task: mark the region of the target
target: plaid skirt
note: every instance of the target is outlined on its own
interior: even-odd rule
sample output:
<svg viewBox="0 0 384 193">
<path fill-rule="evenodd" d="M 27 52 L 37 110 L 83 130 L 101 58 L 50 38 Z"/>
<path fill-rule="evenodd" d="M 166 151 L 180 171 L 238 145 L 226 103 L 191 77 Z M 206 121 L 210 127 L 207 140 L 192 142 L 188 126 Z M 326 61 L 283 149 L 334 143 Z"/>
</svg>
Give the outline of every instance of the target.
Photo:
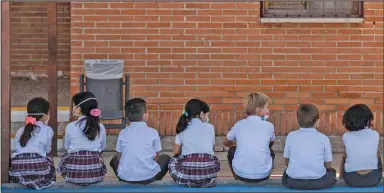
<svg viewBox="0 0 384 193">
<path fill-rule="evenodd" d="M 50 187 L 56 180 L 56 176 L 54 164 L 52 157 L 44 157 L 36 153 L 24 153 L 18 155 L 11 159 L 10 169 L 9 174 L 11 183 L 19 183 L 24 185 L 29 188 L 37 189 L 38 190 Z"/>
<path fill-rule="evenodd" d="M 216 181 L 217 175 L 220 170 L 220 163 L 217 157 L 209 154 L 190 154 L 188 155 L 182 155 L 172 158 L 169 164 L 169 171 L 170 175 L 174 180 L 177 184 L 184 185 L 190 187 L 200 187 L 204 188 L 211 187 L 216 187 Z"/>
<path fill-rule="evenodd" d="M 68 153 L 64 154 L 60 159 L 59 166 L 57 170 L 58 174 L 64 177 L 67 182 L 82 185 L 86 185 L 95 183 L 102 182 L 107 172 L 107 170 L 102 158 L 99 152 L 85 151 L 78 151 L 80 152 Z"/>
</svg>

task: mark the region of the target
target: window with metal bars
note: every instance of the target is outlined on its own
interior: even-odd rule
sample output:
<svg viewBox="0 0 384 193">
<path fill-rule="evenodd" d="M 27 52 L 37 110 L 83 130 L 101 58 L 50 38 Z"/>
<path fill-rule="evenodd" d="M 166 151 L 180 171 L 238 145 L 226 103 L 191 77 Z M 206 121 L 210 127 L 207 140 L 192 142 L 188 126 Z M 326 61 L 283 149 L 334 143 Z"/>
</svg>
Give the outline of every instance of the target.
<svg viewBox="0 0 384 193">
<path fill-rule="evenodd" d="M 305 1 L 297 0 L 266 0 L 261 2 L 261 17 L 264 18 L 363 18 L 363 1 L 347 0 L 309 0 Z"/>
</svg>

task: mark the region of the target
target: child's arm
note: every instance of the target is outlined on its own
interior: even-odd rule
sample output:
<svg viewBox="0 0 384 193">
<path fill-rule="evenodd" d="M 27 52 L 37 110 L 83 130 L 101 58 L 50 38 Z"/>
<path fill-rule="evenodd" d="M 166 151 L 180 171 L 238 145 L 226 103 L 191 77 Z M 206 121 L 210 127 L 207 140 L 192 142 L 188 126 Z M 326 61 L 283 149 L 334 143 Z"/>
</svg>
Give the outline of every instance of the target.
<svg viewBox="0 0 384 193">
<path fill-rule="evenodd" d="M 341 162 L 340 166 L 339 175 L 339 179 L 343 179 L 344 170 L 345 166 L 346 157 L 346 153 L 344 152 Z"/>
<path fill-rule="evenodd" d="M 156 162 L 159 160 L 160 152 L 157 152 L 154 159 Z"/>
<path fill-rule="evenodd" d="M 173 152 L 174 156 L 179 156 L 181 154 L 182 150 L 181 146 L 182 148 L 182 146 L 177 144 L 176 142 L 174 145 Z"/>
<path fill-rule="evenodd" d="M 325 168 L 330 169 L 332 168 L 332 164 L 331 163 L 333 162 L 325 162 L 324 164 Z"/>
<path fill-rule="evenodd" d="M 227 134 L 223 142 L 223 145 L 226 147 L 230 147 L 238 145 L 236 143 L 236 123 L 235 125 Z"/>
<path fill-rule="evenodd" d="M 236 146 L 236 141 L 230 141 L 226 136 L 223 143 L 223 144 L 225 147 L 229 147 Z"/>
<path fill-rule="evenodd" d="M 289 158 L 285 158 L 285 161 L 287 168 L 289 164 Z"/>
<path fill-rule="evenodd" d="M 271 149 L 274 144 L 274 141 L 271 141 L 269 145 L 269 146 Z"/>
</svg>

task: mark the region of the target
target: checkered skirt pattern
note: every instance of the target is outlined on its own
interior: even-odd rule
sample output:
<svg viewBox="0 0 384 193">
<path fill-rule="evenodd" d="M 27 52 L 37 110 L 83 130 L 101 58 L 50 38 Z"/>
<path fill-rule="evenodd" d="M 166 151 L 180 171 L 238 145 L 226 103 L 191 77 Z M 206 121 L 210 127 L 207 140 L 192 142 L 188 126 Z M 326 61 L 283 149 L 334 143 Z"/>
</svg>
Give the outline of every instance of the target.
<svg viewBox="0 0 384 193">
<path fill-rule="evenodd" d="M 217 157 L 209 154 L 190 154 L 188 155 L 182 155 L 172 158 L 169 164 L 169 171 L 170 175 L 174 180 L 177 184 L 184 185 L 190 187 L 200 187 L 204 188 L 211 187 L 216 187 L 216 181 L 217 175 L 220 170 L 220 163 Z"/>
<path fill-rule="evenodd" d="M 52 157 L 44 157 L 36 153 L 24 153 L 18 155 L 11 159 L 11 164 L 9 174 L 11 183 L 19 183 L 25 185 L 26 187 L 39 190 L 50 187 L 51 185 L 55 183 L 56 179 L 55 169 L 54 164 Z"/>
<path fill-rule="evenodd" d="M 78 151 L 80 152 L 68 153 L 64 154 L 60 159 L 59 166 L 57 170 L 58 174 L 64 177 L 67 182 L 82 185 L 86 185 L 101 182 L 104 178 L 107 172 L 107 170 L 102 158 L 99 152 L 85 151 Z"/>
</svg>

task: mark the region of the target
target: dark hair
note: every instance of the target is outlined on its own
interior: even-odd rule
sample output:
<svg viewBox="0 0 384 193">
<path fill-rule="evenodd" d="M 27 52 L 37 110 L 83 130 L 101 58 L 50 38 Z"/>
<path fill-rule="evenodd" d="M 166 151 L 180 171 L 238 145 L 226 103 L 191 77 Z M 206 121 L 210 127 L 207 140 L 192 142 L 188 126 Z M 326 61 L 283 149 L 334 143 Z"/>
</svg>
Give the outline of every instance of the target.
<svg viewBox="0 0 384 193">
<path fill-rule="evenodd" d="M 97 100 L 93 99 L 89 99 L 92 98 L 96 98 L 95 97 L 91 92 L 82 92 L 73 96 L 72 100 L 75 106 L 76 106 L 80 107 L 81 113 L 81 114 L 85 115 L 85 118 L 81 119 L 77 124 L 82 124 L 85 120 L 85 126 L 83 132 L 86 137 L 90 140 L 93 141 L 100 132 L 100 126 L 99 124 L 100 120 L 98 116 L 93 116 L 90 114 L 91 110 L 96 109 L 98 108 L 98 104 Z"/>
<path fill-rule="evenodd" d="M 180 117 L 178 122 L 176 126 L 176 133 L 178 134 L 184 131 L 187 127 L 192 118 L 198 118 L 201 112 L 206 113 L 207 113 L 211 110 L 210 109 L 207 103 L 201 100 L 197 99 L 190 99 L 185 106 L 185 113 Z"/>
<path fill-rule="evenodd" d="M 32 115 L 28 115 L 28 117 L 32 117 L 36 119 L 36 121 L 39 121 L 44 115 L 44 114 L 48 115 L 50 108 L 49 102 L 45 99 L 40 97 L 32 99 L 28 102 L 27 109 L 27 113 Z M 29 123 L 25 125 L 24 130 L 20 138 L 20 143 L 21 147 L 25 147 L 32 136 L 33 131 L 39 126 Z M 33 115 L 36 114 L 40 114 L 41 112 L 41 115 Z"/>
<path fill-rule="evenodd" d="M 138 98 L 134 98 L 129 100 L 128 100 L 125 105 L 125 112 L 126 116 L 130 123 L 131 122 L 138 122 L 142 121 L 143 117 L 147 110 L 146 106 L 146 102 L 144 99 Z"/>
<path fill-rule="evenodd" d="M 301 104 L 298 109 L 297 112 L 297 119 L 298 123 L 301 128 L 308 128 L 313 127 L 319 118 L 319 111 L 317 107 L 315 105 L 311 104 Z"/>
<path fill-rule="evenodd" d="M 367 127 L 371 127 L 372 126 L 372 122 L 374 118 L 373 114 L 369 108 L 369 107 L 363 104 L 357 104 L 347 109 L 348 110 L 344 113 L 342 123 L 345 128 L 350 131 L 358 131 L 363 129 Z"/>
</svg>

